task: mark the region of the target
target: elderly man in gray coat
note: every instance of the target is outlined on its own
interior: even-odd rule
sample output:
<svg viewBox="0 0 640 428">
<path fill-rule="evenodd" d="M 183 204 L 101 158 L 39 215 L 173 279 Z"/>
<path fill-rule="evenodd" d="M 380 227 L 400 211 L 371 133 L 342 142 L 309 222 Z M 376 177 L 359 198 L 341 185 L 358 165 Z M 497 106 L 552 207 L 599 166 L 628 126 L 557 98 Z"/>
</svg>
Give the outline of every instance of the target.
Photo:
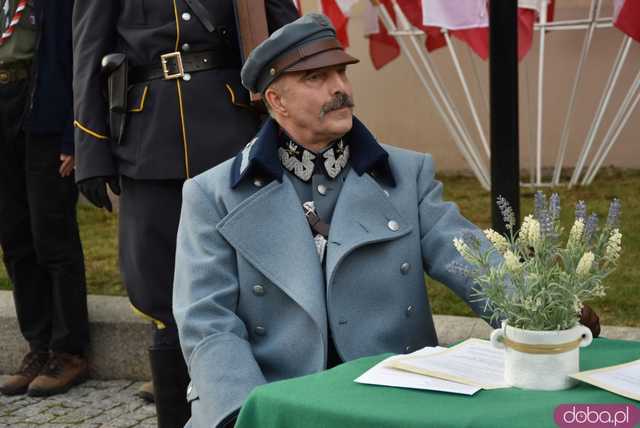
<svg viewBox="0 0 640 428">
<path fill-rule="evenodd" d="M 192 406 L 191 426 L 223 426 L 231 420 L 253 388 L 264 383 L 314 373 L 343 362 L 378 353 L 403 353 L 438 343 L 424 280 L 424 272 L 447 285 L 480 315 L 484 304 L 471 299 L 471 281 L 447 271 L 449 262 L 461 261 L 452 244 L 453 238 L 470 232 L 483 239 L 477 228 L 462 216 L 455 205 L 442 200 L 442 184 L 435 180 L 432 156 L 379 144 L 366 127 L 353 116 L 352 88 L 345 67 L 356 62 L 337 42 L 334 29 L 324 16 L 312 13 L 280 29 L 253 51 L 242 71 L 243 85 L 262 94 L 271 116 L 254 140 L 236 157 L 184 183 L 182 215 L 178 234 L 173 305 L 182 347 L 192 380 L 187 396 Z"/>
</svg>

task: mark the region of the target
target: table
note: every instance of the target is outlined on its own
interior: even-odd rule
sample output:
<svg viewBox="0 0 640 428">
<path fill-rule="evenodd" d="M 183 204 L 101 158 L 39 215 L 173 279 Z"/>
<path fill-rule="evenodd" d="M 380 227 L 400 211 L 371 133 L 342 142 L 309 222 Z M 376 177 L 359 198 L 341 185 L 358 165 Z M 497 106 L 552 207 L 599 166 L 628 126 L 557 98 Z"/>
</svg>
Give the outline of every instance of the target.
<svg viewBox="0 0 640 428">
<path fill-rule="evenodd" d="M 560 404 L 575 403 L 589 404 L 618 403 L 634 404 L 640 408 L 640 403 L 582 383 L 570 390 L 551 392 L 519 390 L 515 388 L 479 391 L 475 396 L 464 396 L 431 391 L 423 391 L 359 384 L 352 381 L 389 354 L 358 359 L 320 373 L 268 384 L 255 388 L 246 401 L 238 418 L 236 428 L 325 428 L 329 427 L 352 428 L 389 427 L 407 428 L 416 427 L 471 427 L 475 428 L 520 427 L 556 427 L 553 416 L 555 408 Z M 640 342 L 613 340 L 598 338 L 589 347 L 581 349 L 581 370 L 587 370 L 626 362 L 640 358 Z"/>
</svg>

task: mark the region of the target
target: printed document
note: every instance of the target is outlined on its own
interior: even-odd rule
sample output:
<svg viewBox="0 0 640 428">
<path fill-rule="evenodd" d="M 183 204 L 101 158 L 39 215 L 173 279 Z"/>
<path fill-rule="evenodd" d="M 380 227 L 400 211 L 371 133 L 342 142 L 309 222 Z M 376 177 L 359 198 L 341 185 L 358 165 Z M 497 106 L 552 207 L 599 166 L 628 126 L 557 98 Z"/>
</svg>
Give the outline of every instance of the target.
<svg viewBox="0 0 640 428">
<path fill-rule="evenodd" d="M 616 394 L 635 400 L 640 401 L 640 360 L 636 360 L 631 362 L 623 364 L 592 370 L 581 372 L 571 376 L 571 377 L 593 385 Z"/>
<path fill-rule="evenodd" d="M 504 380 L 504 350 L 493 347 L 489 341 L 477 339 L 469 339 L 457 345 L 437 353 L 413 356 L 409 355 L 390 362 L 391 367 L 430 376 L 487 389 L 507 388 L 511 386 Z"/>
<path fill-rule="evenodd" d="M 388 364 L 396 360 L 414 356 L 427 355 L 440 352 L 447 349 L 440 347 L 427 347 L 408 355 L 398 355 L 387 358 L 370 369 L 355 380 L 358 383 L 415 389 L 438 391 L 468 395 L 473 395 L 482 388 L 477 387 L 409 372 L 388 367 Z"/>
</svg>

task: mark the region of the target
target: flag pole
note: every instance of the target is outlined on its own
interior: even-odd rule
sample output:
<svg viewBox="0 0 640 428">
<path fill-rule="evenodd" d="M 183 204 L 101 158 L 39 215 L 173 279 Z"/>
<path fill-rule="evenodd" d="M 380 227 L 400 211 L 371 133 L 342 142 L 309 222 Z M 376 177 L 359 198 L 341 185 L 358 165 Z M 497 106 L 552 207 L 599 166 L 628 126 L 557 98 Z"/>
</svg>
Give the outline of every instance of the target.
<svg viewBox="0 0 640 428">
<path fill-rule="evenodd" d="M 459 133 L 459 131 L 453 124 L 450 118 L 441 105 L 427 79 L 420 68 L 418 63 L 408 47 L 405 40 L 400 36 L 394 36 L 400 45 L 401 51 L 405 54 L 421 82 L 432 100 L 433 104 L 442 117 L 446 126 L 453 138 L 454 142 L 467 163 L 468 163 L 478 180 L 484 188 L 488 190 L 488 184 L 482 172 L 474 161 Z M 380 16 L 383 22 L 390 34 L 397 32 L 397 28 L 389 13 L 384 5 L 374 0 L 371 2 L 379 8 Z"/>
<path fill-rule="evenodd" d="M 637 105 L 640 100 L 640 71 L 639 71 L 631 88 L 619 110 L 600 147 L 594 158 L 591 166 L 585 175 L 582 185 L 590 185 L 598 172 L 609 152 L 619 136 Z M 632 101 L 635 95 L 635 99 L 632 103 Z"/>
<path fill-rule="evenodd" d="M 459 128 L 460 134 L 471 156 L 476 163 L 484 179 L 480 182 L 487 191 L 490 186 L 490 178 L 486 166 L 482 161 L 473 144 L 462 119 L 457 113 L 457 111 L 447 96 L 435 72 L 431 61 L 418 42 L 416 38 L 412 36 L 411 41 L 423 65 L 432 81 L 437 93 L 441 98 L 455 125 Z"/>
<path fill-rule="evenodd" d="M 518 61 L 517 0 L 490 2 L 490 94 L 491 112 L 490 116 L 491 130 L 491 197 L 492 222 L 494 230 L 504 233 L 506 228 L 495 202 L 499 195 L 506 198 L 513 208 L 516 221 L 519 225 L 520 215 L 519 145 L 518 86 Z"/>
<path fill-rule="evenodd" d="M 631 44 L 631 37 L 625 36 L 611 72 L 608 79 L 605 89 L 597 110 L 595 118 L 590 128 L 587 138 L 584 143 L 575 168 L 569 183 L 569 189 L 578 182 L 581 172 L 593 143 L 607 107 L 625 61 Z"/>
<path fill-rule="evenodd" d="M 542 148 L 543 126 L 543 108 L 544 94 L 543 90 L 544 86 L 544 76 L 545 48 L 546 34 L 543 28 L 540 32 L 538 76 L 537 109 L 536 147 L 536 186 L 542 186 Z M 547 2 L 543 0 L 540 15 L 540 22 L 542 26 L 546 25 L 547 19 Z"/>
<path fill-rule="evenodd" d="M 443 32 L 451 57 L 462 86 L 479 135 L 487 158 L 490 158 L 490 151 L 483 127 L 479 117 L 464 74 L 462 69 L 454 46 L 447 30 L 445 28 Z"/>
<path fill-rule="evenodd" d="M 582 79 L 583 71 L 592 42 L 595 29 L 595 25 L 598 18 L 601 7 L 601 0 L 592 0 L 589 14 L 589 18 L 591 22 L 585 36 L 581 54 L 573 86 L 567 113 L 565 117 L 565 121 L 561 137 L 561 141 L 557 155 L 552 184 L 556 186 L 559 185 L 560 177 L 568 143 L 571 121 L 575 108 L 575 102 L 578 88 Z M 539 31 L 546 31 L 542 27 Z"/>
</svg>

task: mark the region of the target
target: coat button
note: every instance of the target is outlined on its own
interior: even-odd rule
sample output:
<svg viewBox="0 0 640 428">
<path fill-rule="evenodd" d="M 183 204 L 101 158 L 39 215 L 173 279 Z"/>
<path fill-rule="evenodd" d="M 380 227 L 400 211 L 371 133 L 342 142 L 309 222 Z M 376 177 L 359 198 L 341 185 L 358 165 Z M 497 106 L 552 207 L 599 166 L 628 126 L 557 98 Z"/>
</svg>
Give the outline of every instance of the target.
<svg viewBox="0 0 640 428">
<path fill-rule="evenodd" d="M 412 350 L 411 346 L 407 345 L 405 348 L 405 352 L 407 352 L 407 353 L 411 351 Z"/>
<path fill-rule="evenodd" d="M 327 187 L 325 185 L 321 184 L 317 186 L 317 190 L 320 195 L 326 195 L 327 191 Z"/>
<path fill-rule="evenodd" d="M 255 179 L 254 182 L 254 186 L 258 187 L 262 187 L 264 183 L 263 182 L 261 179 Z"/>
<path fill-rule="evenodd" d="M 349 322 L 345 319 L 340 319 L 338 323 L 340 324 L 338 325 L 345 325 Z"/>
<path fill-rule="evenodd" d="M 407 318 L 411 316 L 414 311 L 414 307 L 411 305 L 409 305 L 406 310 L 405 313 L 405 314 Z"/>
<path fill-rule="evenodd" d="M 188 13 L 186 12 L 182 14 L 182 19 L 185 21 L 189 21 L 191 19 L 191 15 Z"/>
<path fill-rule="evenodd" d="M 383 194 L 384 193 L 386 197 L 389 197 L 389 192 L 387 190 L 383 190 Z"/>
<path fill-rule="evenodd" d="M 188 82 L 189 81 L 191 80 L 191 75 L 189 73 L 185 73 L 183 77 L 183 80 Z"/>
<path fill-rule="evenodd" d="M 401 273 L 404 275 L 408 274 L 409 270 L 410 272 L 411 267 L 410 263 L 406 262 L 405 262 L 401 264 L 400 269 Z"/>
<path fill-rule="evenodd" d="M 390 230 L 395 232 L 399 230 L 400 228 L 400 226 L 398 222 L 394 220 L 390 220 L 387 225 Z"/>
<path fill-rule="evenodd" d="M 255 285 L 253 288 L 253 293 L 257 296 L 262 296 L 265 294 L 265 290 L 263 286 L 259 285 Z"/>
<path fill-rule="evenodd" d="M 182 46 L 182 50 L 186 52 L 190 50 L 191 48 L 189 44 L 188 43 L 184 43 Z"/>
<path fill-rule="evenodd" d="M 263 326 L 259 325 L 254 328 L 254 333 L 258 336 L 263 336 L 266 334 L 266 330 Z"/>
</svg>

